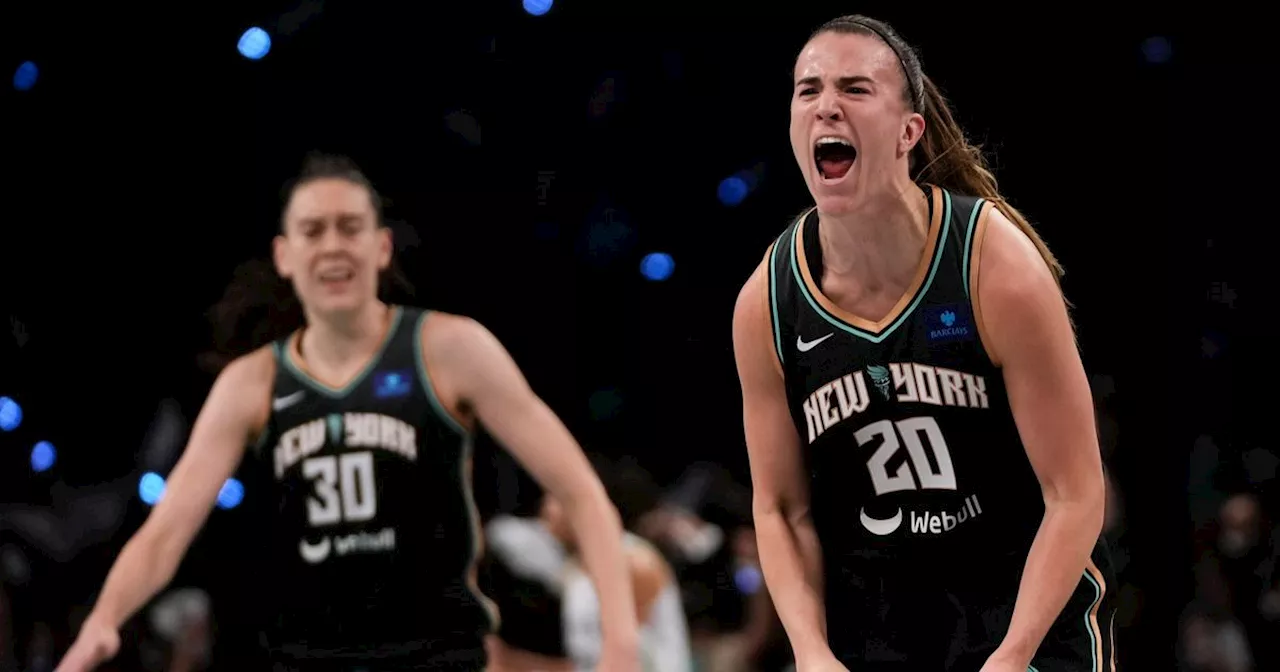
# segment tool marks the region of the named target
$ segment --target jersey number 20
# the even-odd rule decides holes
[[[312,526],[324,526],[342,522],[357,522],[369,520],[376,515],[376,498],[372,452],[362,452],[309,458],[302,463],[302,475],[314,483],[314,495],[307,500],[308,519]]]
[[[861,448],[880,438],[880,444],[867,463],[873,485],[877,496],[892,492],[925,489],[956,490],[956,479],[951,457],[940,427],[934,417],[922,416],[897,421],[883,420],[865,426],[855,433],[855,438]],[[887,465],[904,446],[909,459],[902,462],[890,473]]]

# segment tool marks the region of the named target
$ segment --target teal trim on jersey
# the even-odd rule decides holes
[[[1091,670],[1101,670],[1101,663],[1098,659],[1099,644],[1090,623],[1090,614],[1100,602],[1103,596],[1103,590],[1099,584],[1090,573],[1086,569],[1084,576],[1094,588],[1095,592],[1095,597],[1085,612],[1083,617],[1085,628],[1088,633],[1091,642],[1090,653],[1092,660]],[[1100,637],[1101,632],[1097,633]]]
[[[970,263],[972,256],[972,244],[978,218],[983,206],[986,202],[985,199],[978,199],[975,203],[969,220],[965,238],[963,250],[962,273],[963,285],[966,298],[970,298]]]
[[[798,225],[792,237],[791,266],[797,283],[803,295],[815,312],[832,325],[850,334],[877,344],[885,340],[910,317],[929,290],[936,274],[939,262],[947,245],[952,210],[950,193],[945,190],[941,190],[943,197],[943,213],[935,244],[935,252],[926,279],[916,293],[911,302],[893,322],[881,332],[874,333],[857,328],[830,314],[820,305],[810,292],[801,275],[798,260],[797,244],[803,221]]]
[[[420,381],[428,399],[437,416],[456,432],[465,437],[469,437],[470,433],[445,409],[435,392],[426,368],[424,355],[422,347],[423,335],[423,328],[426,320],[433,311],[423,310],[415,326],[414,335],[414,343],[415,359]]]
[[[254,441],[250,448],[252,453],[256,455],[261,455],[268,447],[266,442],[270,433],[271,418],[269,416],[267,421],[258,437]],[[274,415],[274,409],[270,412]]]
[[[463,584],[484,611],[490,627],[490,633],[497,633],[501,623],[501,616],[496,604],[490,600],[473,580],[472,572],[476,569],[478,560],[482,552],[482,541],[483,529],[479,512],[474,500],[473,483],[468,473],[468,465],[472,462],[473,442],[469,434],[464,434],[461,458],[458,462],[459,466],[458,475],[468,514],[471,539],[471,552],[466,565],[465,574],[462,578]]]
[[[781,331],[778,313],[777,296],[776,267],[777,249],[782,237],[774,245],[770,253],[769,266],[769,294],[772,318],[771,327],[773,333],[776,352],[780,363],[785,363],[781,339]]]
[[[1036,669],[1033,665],[1029,665],[1027,669],[1027,672],[1039,672],[1037,668]]]
[[[318,392],[331,398],[340,399],[347,395],[364,381],[372,370],[379,364],[386,349],[396,333],[403,315],[403,309],[398,306],[392,307],[393,314],[383,341],[374,355],[364,367],[348,384],[341,388],[334,388],[315,379],[304,371],[293,362],[292,348],[283,348],[277,343],[277,354],[287,370],[302,382]]]

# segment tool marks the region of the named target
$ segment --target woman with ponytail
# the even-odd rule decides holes
[[[978,148],[968,142],[937,86],[924,74],[917,53],[884,22],[850,15],[825,23],[809,39],[795,63],[790,132],[794,154],[815,203],[775,240],[737,298],[733,329],[753,483],[755,521],[764,576],[795,652],[798,672],[944,670],[971,672],[1099,672],[1112,667],[1112,570],[1101,536],[1105,490],[1091,399],[1060,282],[1062,268],[1028,220],[1004,199]]]

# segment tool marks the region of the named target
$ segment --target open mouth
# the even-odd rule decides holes
[[[354,278],[354,272],[348,268],[338,268],[324,271],[319,274],[319,279],[324,286],[328,287],[339,287],[350,281]]]
[[[849,141],[842,138],[831,136],[825,136],[818,139],[814,148],[814,158],[820,175],[826,180],[838,180],[847,175],[857,157],[857,150]]]

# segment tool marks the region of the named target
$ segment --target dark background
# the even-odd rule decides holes
[[[726,3],[559,3],[538,18],[510,0],[471,3],[235,2],[147,11],[56,3],[6,3],[0,14],[0,64],[36,61],[41,75],[33,90],[0,92],[0,163],[6,171],[0,215],[0,311],[15,339],[0,333],[0,388],[27,411],[22,427],[0,437],[0,502],[62,507],[56,483],[79,488],[138,475],[140,446],[160,400],[171,396],[193,418],[212,378],[195,365],[211,338],[205,310],[219,299],[237,264],[267,255],[281,205],[280,190],[310,148],[351,154],[390,200],[401,261],[425,305],[473,315],[502,338],[536,388],[591,451],[632,458],[664,482],[693,460],[718,461],[745,479],[746,461],[729,330],[734,297],[769,242],[809,200],[786,140],[790,68],[808,33],[825,19],[854,10],[889,20],[920,49],[925,68],[951,98],[963,125],[987,148],[1005,194],[1033,220],[1064,264],[1086,368],[1115,393],[1100,395],[1119,429],[1106,458],[1125,505],[1123,588],[1130,590],[1118,629],[1120,663],[1133,670],[1174,669],[1179,618],[1195,591],[1192,503],[1206,494],[1188,490],[1189,457],[1197,435],[1212,435],[1226,464],[1250,445],[1275,451],[1267,405],[1274,404],[1267,329],[1258,328],[1271,249],[1273,138],[1265,106],[1262,29],[1250,21],[1129,9],[1123,17],[1082,10],[928,8],[885,3],[810,2],[752,7]],[[135,495],[119,530],[66,563],[31,557],[44,611],[88,603],[114,552],[147,512]],[[221,563],[235,552],[240,509],[216,512],[183,569],[184,580],[233,594],[244,578]],[[529,500],[531,489],[495,494],[502,459],[489,444],[478,453],[477,492],[486,513]],[[238,35],[251,24],[265,27],[275,42],[266,58],[250,62],[235,52]],[[729,208],[716,199],[719,181],[746,169],[759,183],[743,204]],[[652,250],[670,253],[677,266],[669,281],[652,283],[639,274],[640,259]],[[33,475],[29,447],[42,438],[58,446],[56,467]],[[1171,58],[1159,60],[1152,37],[1167,37]],[[1216,486],[1229,491],[1250,487],[1240,476]]]

